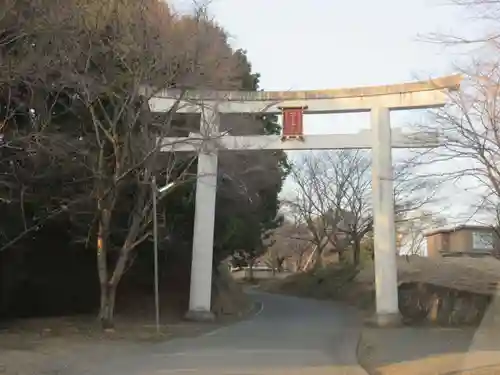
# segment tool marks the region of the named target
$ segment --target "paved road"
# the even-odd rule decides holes
[[[246,321],[226,327],[197,338],[179,339],[138,349],[120,357],[109,358],[105,365],[96,363],[85,371],[86,374],[105,375],[185,375],[293,375],[297,374],[318,375],[333,375],[337,374],[360,375],[367,374],[358,366],[356,358],[356,349],[360,326],[356,311],[342,305],[329,302],[302,299],[277,295],[253,293],[252,297],[263,303],[263,308],[258,315]]]

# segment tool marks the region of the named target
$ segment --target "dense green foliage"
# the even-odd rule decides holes
[[[223,29],[199,16],[175,18],[162,2],[154,0],[139,2],[120,0],[104,4],[94,0],[38,1],[14,1],[0,20],[0,220],[0,316],[21,316],[93,311],[99,307],[99,294],[103,294],[103,279],[99,282],[97,263],[104,250],[104,263],[109,274],[104,281],[117,284],[121,277],[113,278],[123,258],[126,272],[123,289],[149,287],[152,277],[150,193],[146,177],[155,173],[160,185],[175,180],[177,187],[159,202],[160,241],[162,278],[169,280],[179,274],[179,283],[189,279],[190,253],[192,240],[196,162],[191,159],[164,154],[149,156],[151,139],[167,125],[171,134],[188,133],[191,119],[175,114],[174,124],[167,115],[157,127],[158,115],[149,112],[145,98],[136,94],[140,85],[258,90],[259,75],[253,73],[244,51],[230,49]],[[260,251],[264,248],[266,233],[277,225],[278,195],[289,167],[284,153],[241,155],[239,158],[221,154],[220,185],[217,201],[214,262],[218,263],[238,250]],[[279,132],[275,118],[254,118],[249,132],[257,134]],[[240,160],[253,167],[252,172],[239,174],[230,166]]]

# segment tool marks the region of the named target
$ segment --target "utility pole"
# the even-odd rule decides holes
[[[160,332],[160,317],[159,294],[159,277],[158,254],[158,236],[157,213],[157,192],[156,177],[153,175],[151,187],[152,188],[153,220],[153,234],[154,240],[153,244],[154,256],[154,283],[155,305],[155,317],[156,331],[158,335]]]

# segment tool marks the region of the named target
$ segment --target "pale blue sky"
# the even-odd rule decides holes
[[[441,76],[454,73],[453,62],[456,57],[438,45],[419,41],[419,36],[435,32],[451,33],[471,29],[470,24],[456,8],[450,5],[451,0],[311,0],[304,1],[276,0],[211,0],[209,7],[210,13],[230,35],[230,42],[234,47],[246,49],[254,71],[261,73],[261,88],[267,90],[317,89],[387,84]],[[348,115],[310,115],[305,117],[305,133],[352,133],[369,127],[368,114],[352,114]],[[422,111],[392,113],[392,127],[406,125],[424,116]],[[193,0],[172,0],[178,10],[192,9]],[[448,197],[461,193],[459,188],[455,192],[447,191]]]
[[[261,74],[261,89],[271,90],[315,89],[385,84],[422,79],[453,73],[451,57],[441,51],[441,47],[417,41],[419,33],[423,35],[437,31],[448,32],[462,25],[457,11],[444,0],[315,0],[301,1],[279,0],[211,0],[209,7],[210,13],[231,36],[230,41],[234,47],[246,49],[254,70]],[[307,116],[305,126],[306,133],[323,133],[356,132],[361,128],[368,128],[368,116],[364,114],[336,115]],[[171,0],[178,9],[192,9],[193,0]],[[394,115],[393,127],[403,124],[410,118],[407,114],[399,113]]]
[[[279,0],[213,0],[210,8],[218,21],[232,35],[232,44],[246,49],[256,71],[262,73],[262,86],[266,89],[308,89],[362,85],[373,85],[410,80],[416,77],[448,72],[449,62],[437,56],[435,48],[414,41],[418,33],[429,33],[439,29],[448,30],[455,22],[452,7],[439,6],[438,1],[424,0],[315,0],[301,1]]]
[[[217,21],[230,33],[233,45],[246,49],[254,70],[262,74],[261,89],[273,90],[315,89],[385,84],[444,75],[452,72],[449,58],[442,53],[441,47],[417,41],[418,35],[438,31],[450,31],[457,22],[458,16],[452,7],[443,5],[445,0],[319,0],[298,1],[281,0],[212,0],[210,9]],[[308,133],[335,133],[354,132],[369,126],[367,113],[351,115],[307,116],[304,130]],[[397,113],[394,117],[393,126],[406,121],[408,115]]]

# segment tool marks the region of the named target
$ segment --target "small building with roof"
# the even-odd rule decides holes
[[[431,257],[454,256],[493,256],[498,257],[500,254],[500,238],[497,231],[492,226],[470,225],[456,225],[452,226],[446,226],[425,231],[423,234],[426,239],[427,249],[427,256]]]

